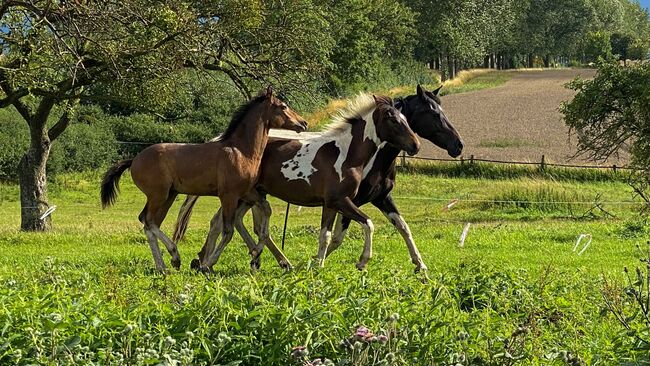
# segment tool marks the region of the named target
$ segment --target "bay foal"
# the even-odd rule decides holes
[[[369,202],[378,207],[403,236],[416,271],[426,270],[426,266],[423,262],[407,223],[400,214],[391,195],[395,182],[396,169],[395,162],[401,150],[389,145],[384,145],[378,152],[373,164],[361,183],[353,202],[359,207]],[[462,153],[463,143],[459,134],[444,113],[439,96],[440,87],[434,91],[428,91],[418,85],[416,94],[397,99],[395,105],[406,117],[409,125],[416,134],[430,141],[447,152],[451,157],[457,157]],[[242,224],[237,225],[237,229],[247,243],[252,258],[250,267],[259,268],[261,251],[266,243],[280,265],[285,268],[290,266],[288,260],[272,241],[268,230],[270,210],[269,204],[262,196],[253,208],[254,231],[260,239],[257,246]],[[274,186],[263,183],[267,180],[280,180],[281,171],[267,167],[267,161],[276,153],[276,149],[283,146],[285,140],[271,137],[262,161],[262,173],[259,189],[265,188],[267,193],[281,198],[293,204],[301,204],[288,192],[275,192]],[[198,198],[197,196],[188,196],[181,207],[174,236],[176,242],[181,240],[187,228],[192,209]],[[331,244],[327,249],[327,256],[342,243],[350,220],[339,215]]]
[[[273,90],[269,87],[266,91],[240,107],[235,113],[224,134],[216,141],[200,144],[165,143],[153,145],[145,149],[132,159],[119,161],[105,173],[101,186],[101,200],[104,208],[113,204],[117,197],[119,180],[123,172],[130,167],[134,184],[147,196],[147,203],[139,216],[149,243],[157,270],[164,273],[165,267],[157,241],[161,240],[172,257],[171,263],[176,268],[180,268],[180,256],[175,244],[159,228],[175,198],[179,193],[196,195],[219,196],[223,216],[222,243],[227,243],[232,238],[235,213],[239,200],[253,188],[258,178],[260,163],[268,138],[269,128],[282,128],[300,132],[306,129],[307,123],[283,102],[273,96]]]

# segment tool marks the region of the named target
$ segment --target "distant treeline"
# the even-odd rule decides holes
[[[154,3],[137,0],[99,2],[73,6],[36,0],[8,5],[1,14],[0,97],[4,109],[0,115],[0,178],[17,178],[19,162],[30,143],[28,123],[33,129],[35,113],[25,125],[25,107],[37,111],[49,97],[54,103],[47,115],[48,126],[53,126],[64,112],[71,115],[68,131],[52,147],[52,161],[47,165],[50,172],[95,168],[120,156],[133,155],[145,145],[119,145],[116,140],[148,142],[207,140],[220,132],[239,103],[270,83],[297,109],[306,114],[335,97],[350,96],[362,90],[385,91],[395,86],[437,82],[439,78],[451,78],[460,70],[473,67],[509,68],[585,64],[601,59],[646,59],[650,45],[650,23],[647,11],[634,0],[329,0],[251,1],[227,0],[216,2],[173,1]],[[11,106],[23,106],[21,114]],[[44,16],[49,22],[38,22]]]

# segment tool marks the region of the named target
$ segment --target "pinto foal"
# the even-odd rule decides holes
[[[175,198],[179,193],[195,195],[219,196],[223,213],[222,243],[231,241],[236,209],[241,198],[253,188],[258,178],[260,163],[268,138],[269,128],[282,128],[300,132],[306,129],[307,123],[283,102],[273,96],[273,90],[269,87],[266,91],[242,106],[236,111],[226,131],[219,140],[201,144],[164,143],[153,145],[145,149],[132,159],[119,161],[106,172],[101,185],[101,200],[104,208],[113,204],[117,198],[119,179],[124,171],[130,167],[134,183],[147,196],[147,202],[138,219],[144,224],[144,228],[153,256],[157,270],[164,273],[165,267],[157,241],[159,239],[164,243],[172,258],[171,263],[176,268],[180,268],[180,256],[175,244],[160,230],[160,226]]]

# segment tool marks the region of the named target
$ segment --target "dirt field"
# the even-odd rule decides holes
[[[579,74],[585,78],[593,77],[595,70],[587,70],[561,69],[563,70],[517,71],[511,80],[500,87],[467,93],[449,95],[442,98],[443,107],[448,117],[463,137],[466,146],[463,155],[466,159],[473,154],[477,158],[520,161],[540,161],[543,154],[549,162],[559,162],[584,163],[580,158],[570,159],[576,151],[574,138],[569,138],[568,130],[558,109],[561,102],[572,98],[573,92],[562,86]],[[419,156],[442,158],[448,157],[445,152],[429,143],[423,141],[423,148]],[[609,164],[622,164],[627,161],[623,158],[609,160]]]

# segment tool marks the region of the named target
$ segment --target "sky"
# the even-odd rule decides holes
[[[650,9],[650,0],[640,0],[641,5],[648,9]]]

